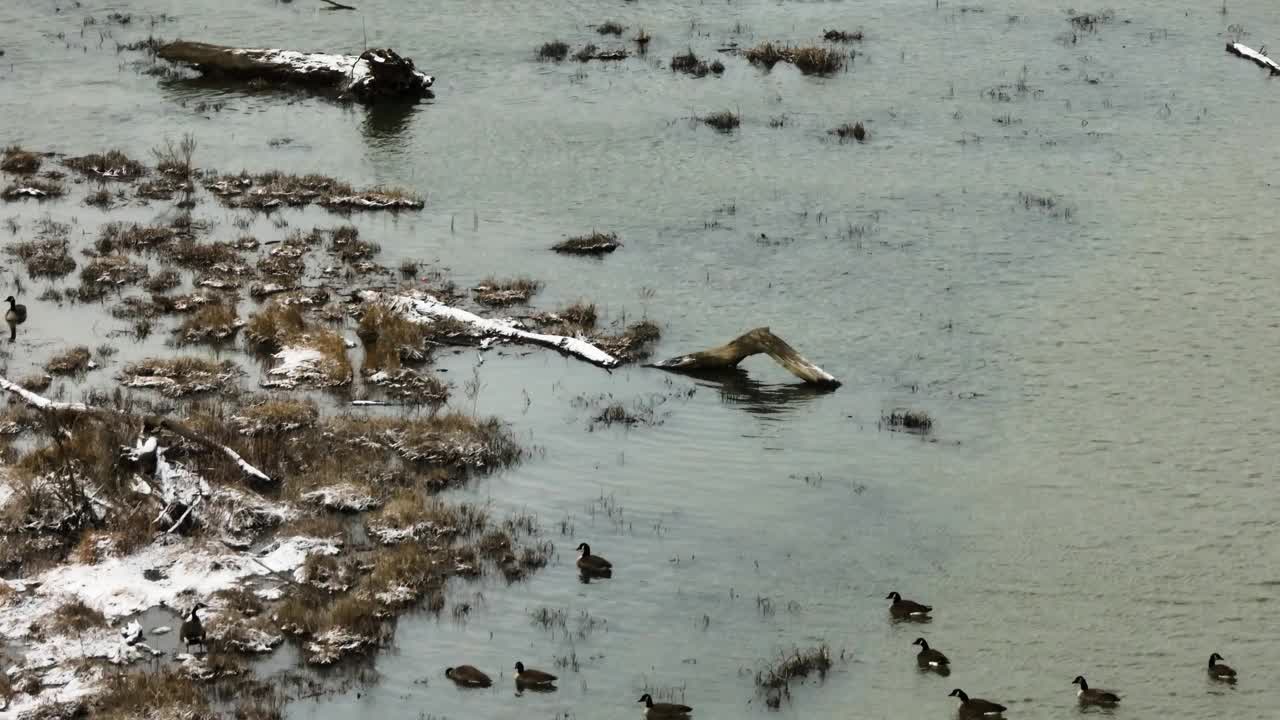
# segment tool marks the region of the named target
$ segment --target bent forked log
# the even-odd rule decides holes
[[[357,56],[339,54],[311,53],[279,49],[236,48],[192,41],[176,41],[162,46],[157,53],[159,57],[170,62],[187,65],[206,75],[246,81],[259,80],[325,89],[364,101],[386,98],[416,98],[430,96],[434,78],[416,70],[413,61],[389,49],[370,49]]]
[[[416,297],[408,295],[382,295],[374,291],[365,291],[360,297],[367,302],[384,302],[394,311],[412,322],[425,324],[441,318],[463,323],[479,336],[489,336],[551,348],[607,369],[615,368],[621,363],[617,358],[594,345],[581,339],[563,336],[530,332],[517,327],[513,321],[484,318],[467,311],[449,306],[430,296]]]
[[[31,406],[41,411],[64,412],[91,416],[105,422],[122,422],[165,429],[189,441],[225,455],[240,468],[243,473],[260,481],[273,482],[270,477],[249,463],[233,449],[199,434],[182,424],[172,419],[153,415],[137,416],[115,410],[78,403],[56,402],[30,391],[0,376],[0,388],[20,397]]]
[[[1264,68],[1270,70],[1272,75],[1280,75],[1280,65],[1267,56],[1240,43],[1232,43],[1226,45],[1227,52],[1252,61]]]
[[[767,326],[751,330],[721,347],[678,356],[649,366],[661,369],[678,372],[701,372],[730,369],[735,367],[746,357],[762,353],[767,354],[788,371],[810,384],[835,387],[842,384],[828,373],[802,356],[781,338],[772,333]]]

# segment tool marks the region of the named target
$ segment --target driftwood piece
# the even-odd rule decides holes
[[[391,49],[369,49],[357,56],[340,54],[312,53],[279,49],[237,48],[190,41],[177,41],[161,46],[158,57],[168,61],[189,66],[206,75],[239,81],[262,81],[303,86],[328,91],[367,102],[383,99],[406,99],[430,96],[434,78],[416,70],[412,60],[400,56]]]
[[[467,311],[449,306],[430,296],[384,295],[370,290],[360,295],[365,302],[384,302],[394,311],[415,323],[425,324],[441,318],[464,323],[478,335],[543,346],[568,354],[607,369],[617,367],[620,363],[619,359],[590,343],[580,339],[557,335],[534,333],[518,327],[515,321],[484,318]]]
[[[775,335],[766,326],[751,330],[726,344],[712,349],[674,357],[649,366],[676,372],[693,373],[734,369],[744,358],[761,353],[767,354],[783,367],[809,384],[833,387],[842,384],[828,373],[802,356],[781,338]]]
[[[339,3],[332,0],[321,0],[331,7],[326,8],[326,10],[348,10],[353,11],[358,9],[355,7]]]
[[[1272,75],[1280,75],[1280,64],[1258,51],[1256,51],[1240,43],[1229,42],[1226,46],[1226,51],[1230,53],[1251,61],[1266,69],[1268,69]]]
[[[121,422],[153,428],[162,428],[189,441],[225,455],[240,468],[245,475],[264,482],[273,482],[270,477],[249,463],[233,449],[199,434],[176,420],[155,415],[133,415],[119,411],[77,403],[56,402],[32,392],[0,376],[0,388],[18,396],[34,408],[48,412],[63,412],[88,415],[105,422]]]

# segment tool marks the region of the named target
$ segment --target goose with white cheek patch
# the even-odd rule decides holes
[[[948,696],[960,698],[961,704],[959,709],[962,717],[992,717],[1001,715],[1007,708],[1003,705],[987,700],[979,698],[970,698],[963,690],[956,688]]]
[[[1224,658],[1216,652],[1210,656],[1208,664],[1208,673],[1212,678],[1220,681],[1232,683],[1236,682],[1237,673],[1233,668],[1221,662]]]
[[[920,646],[921,650],[917,655],[917,659],[918,665],[922,668],[944,671],[949,669],[949,659],[941,652],[930,647],[927,641],[923,638],[917,638],[912,645]]]
[[[1078,685],[1077,697],[1082,705],[1094,705],[1111,706],[1119,703],[1121,699],[1115,692],[1098,688],[1090,688],[1084,676],[1077,676],[1073,681],[1073,685]]]
[[[581,553],[576,563],[579,570],[584,574],[597,577],[611,577],[612,565],[609,561],[600,556],[591,554],[591,549],[588,543],[582,542],[576,549]]]
[[[646,693],[637,701],[644,703],[646,707],[645,714],[646,718],[652,719],[659,718],[683,718],[688,716],[693,711],[692,707],[680,704],[660,702],[654,702],[650,694]]]
[[[903,599],[899,593],[895,591],[885,597],[893,601],[890,608],[892,615],[896,618],[905,618],[921,620],[927,619],[933,608],[929,606],[909,600]]]

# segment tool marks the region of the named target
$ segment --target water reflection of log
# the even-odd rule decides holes
[[[738,368],[710,371],[696,371],[688,373],[701,386],[716,390],[724,404],[740,407],[748,413],[763,415],[782,414],[836,390],[836,385],[792,384],[771,384],[752,379],[746,371]]]

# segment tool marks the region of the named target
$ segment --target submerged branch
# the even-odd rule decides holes
[[[754,329],[724,345],[703,351],[677,356],[649,366],[661,369],[678,372],[700,372],[732,369],[747,357],[762,353],[767,354],[788,371],[808,383],[816,385],[837,386],[841,384],[836,378],[802,356],[781,338],[775,335],[766,327]]]

